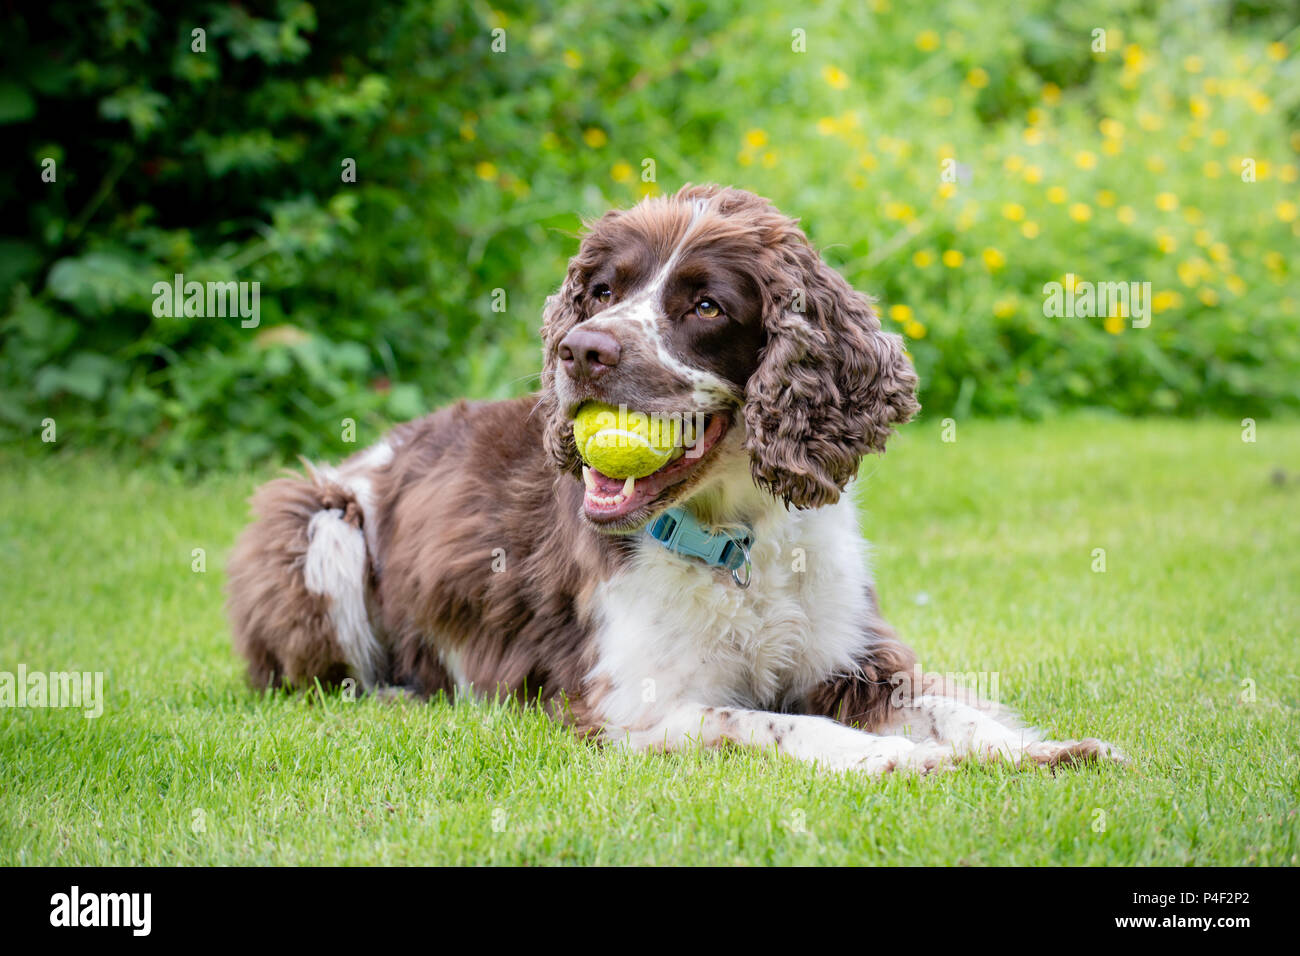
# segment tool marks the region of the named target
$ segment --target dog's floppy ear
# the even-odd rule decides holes
[[[823,261],[792,220],[782,218],[785,226],[768,246],[777,253],[764,293],[765,344],[758,368],[748,382],[744,409],[753,477],[758,484],[797,508],[817,507],[837,501],[846,483],[855,476],[863,453],[882,452],[895,424],[908,421],[920,408],[914,396],[918,379],[897,335],[884,332],[868,300]]]
[[[560,471],[575,472],[578,467],[578,458],[572,432],[572,426],[563,409],[557,407],[554,384],[558,363],[559,343],[582,318],[579,306],[581,288],[577,268],[571,263],[565,280],[560,289],[548,298],[544,307],[541,334],[543,342],[543,362],[540,380],[541,393],[535,413],[544,416],[543,446]]]

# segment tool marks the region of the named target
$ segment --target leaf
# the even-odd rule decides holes
[[[0,124],[7,124],[23,122],[32,118],[36,112],[36,103],[34,99],[26,89],[11,81],[0,81]]]
[[[58,261],[51,270],[47,282],[47,288],[55,297],[74,306],[81,314],[92,317],[102,316],[116,308],[131,304],[140,305],[148,300],[153,280],[166,278],[140,268],[141,261],[116,252],[93,252],[77,258],[66,258]]]
[[[48,398],[63,392],[70,393],[90,401],[95,401],[102,397],[108,384],[112,380],[116,366],[114,362],[106,356],[85,352],[75,353],[68,365],[63,367],[48,366],[38,371],[33,385],[36,395],[41,398]]]

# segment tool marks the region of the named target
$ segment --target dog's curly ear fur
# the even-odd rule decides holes
[[[581,318],[578,306],[580,287],[573,264],[560,289],[547,299],[543,313],[541,335],[543,342],[543,364],[540,378],[541,392],[534,414],[544,415],[543,446],[561,472],[574,472],[578,467],[578,458],[571,427],[564,410],[557,407],[554,381],[558,364],[559,343]]]
[[[785,226],[770,245],[777,257],[765,293],[764,320],[767,339],[758,368],[748,383],[744,410],[753,477],[758,484],[797,508],[817,507],[837,501],[846,483],[855,476],[863,453],[882,452],[895,424],[908,421],[920,408],[914,396],[918,379],[897,335],[884,332],[868,300],[821,260],[793,220],[783,218]]]

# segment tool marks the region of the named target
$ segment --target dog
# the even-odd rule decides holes
[[[251,499],[256,520],[241,536],[228,562],[229,606],[235,644],[256,687],[354,681],[367,693],[512,695],[537,703],[585,737],[642,751],[735,745],[771,750],[830,771],[932,771],[970,760],[1046,765],[1123,758],[1099,739],[1048,742],[996,704],[918,670],[916,657],[882,620],[850,489],[864,454],[883,452],[889,435],[917,412],[917,377],[899,336],[883,331],[870,301],[823,261],[795,222],[754,193],[706,184],[644,201],[589,223],[562,285],[543,309],[541,391],[512,401],[457,404],[405,425],[336,466],[308,465],[305,473],[268,482]],[[701,423],[692,447],[646,477],[615,480],[584,464],[574,442],[573,417],[588,400],[662,416],[693,416]]]

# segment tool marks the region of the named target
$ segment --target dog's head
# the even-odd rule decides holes
[[[908,420],[916,411],[916,376],[897,335],[884,332],[867,299],[823,262],[794,221],[751,192],[714,186],[688,186],[672,197],[648,199],[629,210],[609,212],[590,227],[559,291],[547,301],[543,326],[542,413],[547,415],[545,447],[561,469],[581,478],[581,465],[572,435],[572,417],[583,402],[593,400],[661,416],[703,415],[704,431],[689,454],[636,481],[631,492],[596,473],[597,501],[589,490],[583,510],[588,520],[606,531],[631,531],[665,508],[689,498],[726,454],[747,456],[754,483],[787,504],[806,509],[835,502],[866,451],[881,452],[894,424]],[[732,429],[745,433],[727,441]]]

